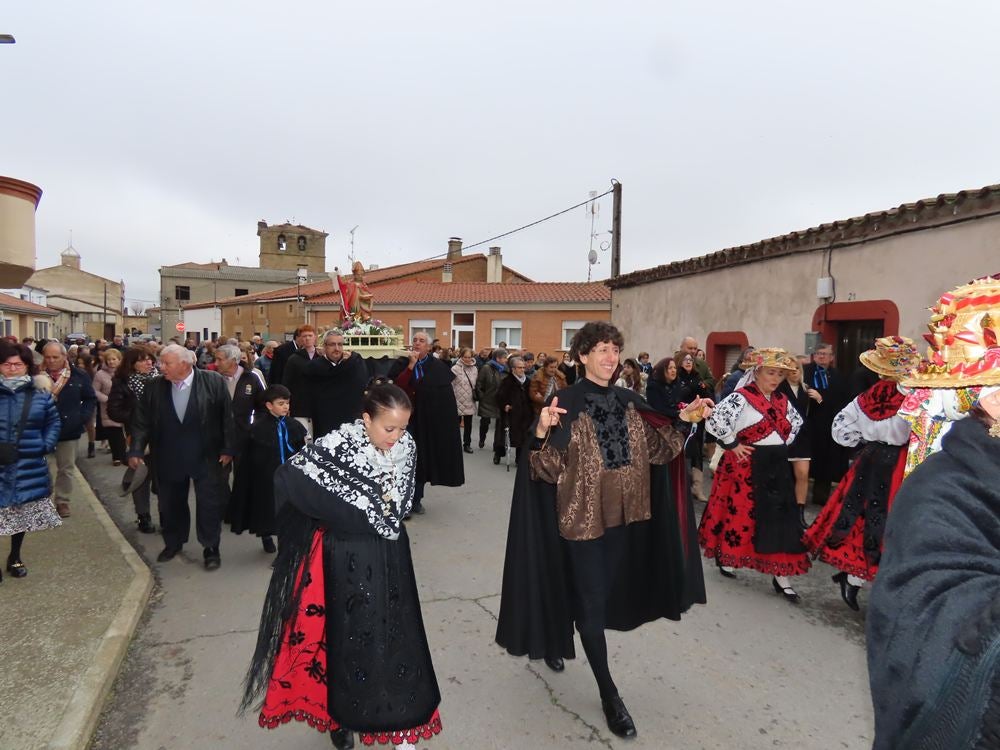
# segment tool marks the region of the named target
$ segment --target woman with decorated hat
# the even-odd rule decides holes
[[[929,362],[901,382],[924,391],[913,395],[930,409],[915,410],[914,471],[902,484],[886,526],[884,552],[870,598],[866,637],[875,726],[874,750],[897,748],[1000,748],[1000,486],[1000,278],[981,278],[944,295],[932,311]]]
[[[862,364],[880,377],[879,381],[856,398],[836,415],[832,429],[833,439],[840,445],[850,448],[864,444],[859,453],[814,524],[804,534],[803,541],[811,554],[839,570],[833,579],[839,586],[843,600],[852,610],[859,611],[857,596],[864,582],[874,580],[882,552],[882,538],[887,517],[897,490],[902,482],[910,427],[908,422],[897,414],[905,398],[897,382],[918,366],[920,357],[911,339],[897,336],[876,339],[875,348],[862,353],[859,358]]]
[[[788,578],[808,571],[810,562],[800,538],[802,532],[795,500],[793,480],[788,464],[788,449],[802,425],[802,418],[787,397],[775,390],[788,373],[797,367],[794,358],[781,348],[757,348],[740,365],[746,371],[736,390],[720,402],[706,423],[708,431],[718,438],[718,444],[726,451],[715,474],[710,497],[700,524],[699,539],[706,557],[714,559],[723,577],[735,577],[734,568],[747,567],[772,575],[773,589],[793,604],[799,599]]]

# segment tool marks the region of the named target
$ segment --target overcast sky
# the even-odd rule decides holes
[[[440,254],[453,234],[471,243],[535,220],[609,189],[613,177],[623,183],[623,271],[644,268],[931,196],[1000,182],[1000,99],[995,95],[1000,64],[1000,6],[990,1],[956,3],[892,0],[877,2],[506,2],[339,3],[317,0],[173,0],[169,2],[34,0],[0,4],[0,32],[14,34],[18,44],[0,47],[0,173],[37,184],[45,191],[36,216],[38,267],[55,264],[71,233],[85,270],[126,281],[126,298],[157,299],[159,265],[219,259],[257,265],[256,221],[292,221],[328,231],[328,268],[345,265],[351,227],[357,225],[356,254],[367,264],[388,265]],[[584,280],[591,239],[589,218],[584,208],[501,241],[505,263],[538,280]],[[610,229],[611,196],[602,200],[597,231]],[[609,254],[602,251],[594,278],[609,276]]]

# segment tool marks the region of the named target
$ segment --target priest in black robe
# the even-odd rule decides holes
[[[422,503],[425,484],[455,487],[464,485],[464,466],[460,432],[455,426],[458,409],[452,385],[455,376],[448,364],[432,355],[430,340],[426,333],[418,332],[412,338],[412,345],[407,357],[399,357],[388,372],[389,379],[404,390],[410,398],[413,406],[408,429],[416,441],[418,458],[416,473],[416,481],[412,513],[419,515],[425,512]]]

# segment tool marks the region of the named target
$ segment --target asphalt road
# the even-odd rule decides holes
[[[442,695],[443,733],[426,744],[439,750],[483,748],[731,748],[871,748],[872,718],[864,656],[863,615],[847,610],[830,580],[830,569],[820,564],[795,584],[804,601],[795,607],[775,595],[766,576],[741,570],[738,581],[722,579],[711,565],[706,570],[708,605],[694,608],[680,623],[661,621],[628,633],[608,632],[613,675],[639,729],[635,741],[619,741],[605,727],[596,687],[582,653],[560,674],[551,673],[542,663],[511,657],[493,643],[513,474],[492,464],[488,449],[466,457],[467,486],[458,489],[428,488],[425,515],[408,523],[425,621]],[[95,736],[93,750],[330,748],[329,738],[304,725],[292,724],[270,731],[258,728],[255,716],[236,717],[240,683],[253,648],[271,560],[254,537],[223,534],[221,570],[205,572],[196,542],[168,564],[155,563],[161,539],[136,533],[130,500],[114,492],[122,471],[104,457],[86,464],[87,476],[119,525],[153,570],[158,583]]]

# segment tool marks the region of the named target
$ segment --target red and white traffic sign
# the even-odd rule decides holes
[[[185,323],[182,321],[180,321],[176,323],[175,327],[178,332],[184,332],[185,330]]]

